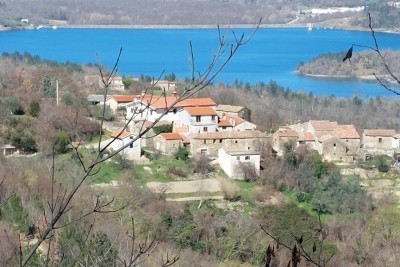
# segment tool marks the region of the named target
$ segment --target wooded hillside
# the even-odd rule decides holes
[[[389,6],[386,2],[368,1],[358,1],[345,0],[332,2],[327,0],[316,1],[294,0],[267,1],[251,0],[188,1],[180,0],[174,1],[170,0],[130,1],[126,0],[106,1],[98,1],[94,0],[82,1],[72,0],[68,1],[56,0],[58,1],[42,0],[33,1],[25,0],[14,1],[8,0],[1,0],[0,5],[0,23],[7,26],[26,26],[32,23],[36,26],[41,24],[60,25],[184,25],[248,24],[255,24],[262,16],[264,24],[285,24],[291,22],[295,25],[311,23],[337,27],[367,27],[366,13],[371,12],[378,28],[397,28],[400,24],[400,9],[394,6]],[[354,12],[322,13],[310,14],[309,11],[314,8],[345,7],[355,7],[357,6],[369,6],[362,12]],[[28,19],[28,23],[21,23],[21,18]]]

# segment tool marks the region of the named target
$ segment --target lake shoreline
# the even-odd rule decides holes
[[[24,27],[12,28],[4,27],[0,26],[0,31],[25,30],[36,30],[44,28],[51,29],[98,29],[141,29],[160,30],[165,29],[178,30],[183,29],[181,30],[189,29],[187,30],[204,29],[255,29],[257,26],[257,24],[224,24],[216,25],[212,24],[196,25],[130,25],[79,25],[62,24],[58,25],[46,25],[32,26],[32,25]],[[273,29],[282,28],[282,29],[289,28],[308,28],[310,24],[306,23],[300,24],[260,24],[259,27],[261,29]],[[352,27],[338,27],[334,25],[330,25],[318,26],[318,24],[313,26],[311,30],[328,29],[338,30],[355,31],[370,31],[370,28]],[[400,34],[400,29],[391,29],[377,28],[373,30],[377,32],[395,34]]]

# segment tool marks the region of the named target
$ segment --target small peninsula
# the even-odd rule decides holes
[[[363,52],[353,54],[351,61],[347,60],[343,62],[346,51],[342,51],[344,52],[323,54],[314,58],[309,62],[305,63],[301,61],[296,70],[297,74],[308,76],[328,78],[336,78],[340,79],[347,78],[354,78],[371,80],[375,80],[374,74],[383,79],[390,82],[392,81],[384,65],[380,59],[378,54],[373,51],[361,51]],[[385,54],[385,60],[390,69],[395,71],[394,75],[399,76],[400,64],[400,51],[394,51],[389,50],[385,51],[381,51],[384,56]]]

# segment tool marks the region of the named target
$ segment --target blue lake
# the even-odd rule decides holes
[[[138,76],[142,74],[158,77],[164,69],[165,74],[174,73],[179,79],[191,76],[189,41],[192,41],[196,67],[199,72],[207,66],[218,47],[218,31],[214,29],[56,29],[42,29],[38,30],[10,31],[0,32],[0,52],[27,52],[45,59],[55,60],[61,62],[69,61],[79,63],[98,63],[98,57],[104,66],[111,68],[121,46],[123,50],[119,67],[119,74]],[[215,82],[221,82],[232,84],[237,80],[254,84],[261,81],[267,83],[273,79],[283,86],[296,91],[311,92],[315,95],[332,95],[350,97],[356,94],[362,97],[389,96],[394,96],[374,82],[365,82],[357,80],[330,80],[300,76],[295,73],[295,69],[300,62],[306,62],[314,57],[323,53],[333,53],[347,50],[353,43],[373,46],[373,40],[369,32],[320,29],[309,31],[304,28],[263,28],[258,31],[251,42],[241,48],[229,64],[217,78]],[[381,49],[400,49],[400,34],[377,33],[377,38]],[[248,37],[253,30],[248,29],[235,29],[237,35],[243,33]],[[222,29],[223,33],[232,40],[232,35]],[[354,52],[361,51],[356,47]]]

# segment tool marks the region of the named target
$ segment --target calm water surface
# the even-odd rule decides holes
[[[106,67],[111,68],[121,46],[123,51],[119,67],[119,74],[137,76],[144,74],[158,77],[163,70],[168,74],[173,72],[180,78],[190,77],[190,55],[189,40],[193,44],[195,60],[195,65],[198,71],[203,70],[211,59],[218,46],[218,33],[216,29],[56,29],[42,29],[40,30],[0,32],[0,52],[27,52],[45,59],[55,60],[61,62],[69,61],[79,63],[97,63],[99,58]],[[273,80],[284,86],[296,91],[311,92],[315,95],[332,95],[348,97],[358,94],[363,97],[388,96],[393,96],[381,88],[377,83],[354,80],[329,80],[312,78],[296,75],[295,70],[299,62],[305,62],[322,53],[333,53],[347,50],[354,43],[373,46],[373,41],[369,32],[315,29],[309,32],[304,28],[292,28],[280,29],[260,29],[249,44],[242,47],[224,70],[218,77],[216,81],[232,84],[236,79],[253,84]],[[400,49],[400,35],[384,33],[378,33],[377,36],[381,49]],[[237,29],[235,33],[250,36],[251,30],[245,29]]]

